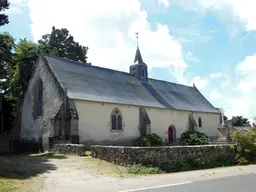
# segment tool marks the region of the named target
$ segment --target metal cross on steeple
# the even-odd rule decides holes
[[[136,34],[137,43],[137,47],[138,47],[138,43],[139,33],[138,32],[134,33]]]

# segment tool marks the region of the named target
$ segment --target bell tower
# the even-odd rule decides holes
[[[136,33],[137,43],[137,47],[134,60],[134,64],[130,66],[130,73],[137,77],[139,81],[144,82],[148,82],[148,73],[147,66],[143,61],[139,47],[138,40],[138,35],[140,34]]]

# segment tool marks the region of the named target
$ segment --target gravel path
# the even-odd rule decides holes
[[[103,164],[97,167],[97,163],[101,160],[94,160],[98,162],[96,163],[91,157],[80,157],[72,156],[65,159],[50,159],[50,163],[56,165],[56,170],[52,170],[48,172],[43,174],[44,180],[44,191],[59,192],[68,192],[72,191],[76,192],[85,191],[85,189],[91,189],[88,191],[109,191],[112,187],[112,182],[116,186],[121,181],[125,179],[119,175],[113,175],[105,174],[104,171],[99,169],[104,169]]]

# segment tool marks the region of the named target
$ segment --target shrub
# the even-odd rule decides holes
[[[231,166],[235,164],[234,158],[221,157],[214,161],[205,161],[205,159],[201,158],[189,158],[182,162],[178,162],[168,163],[160,165],[160,169],[164,172],[169,173],[175,172],[186,171],[202,169],[207,169],[211,168],[227,166]]]
[[[231,151],[235,151],[236,149],[236,147],[231,145],[230,147],[229,145],[229,150]]]
[[[245,165],[249,164],[249,162],[247,158],[243,157],[239,157],[236,161],[236,164],[241,165]]]
[[[159,169],[161,168],[156,167],[144,166],[140,164],[135,164],[137,165],[133,165],[129,167],[128,166],[127,172],[133,174],[155,174],[163,172]]]
[[[187,131],[181,134],[180,143],[183,145],[200,145],[209,144],[209,140],[207,135],[203,133],[196,131]]]
[[[137,144],[140,146],[159,146],[163,145],[163,141],[161,137],[158,135],[154,133],[153,134],[146,136],[142,136],[138,139]]]
[[[236,131],[232,134],[233,141],[237,144],[237,148],[238,156],[240,157],[244,157],[249,159],[249,160],[254,158],[256,155],[256,147],[255,143],[256,137],[256,131],[254,130],[248,133],[243,133]]]
[[[177,172],[182,171],[184,166],[183,164],[179,162],[174,162],[176,163],[169,163],[161,164],[160,167],[161,170],[167,173]]]

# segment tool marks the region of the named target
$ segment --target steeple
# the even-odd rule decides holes
[[[148,75],[147,66],[143,61],[139,47],[138,40],[138,33],[134,33],[136,34],[137,42],[137,46],[134,60],[134,64],[130,66],[130,73],[134,75],[142,82],[148,82]]]
[[[137,47],[135,56],[134,61],[135,64],[144,64],[140,51],[138,45]]]
[[[135,64],[144,64],[140,51],[139,47],[138,38],[138,33],[134,33],[136,34],[137,42],[137,47],[135,56],[134,61]]]

